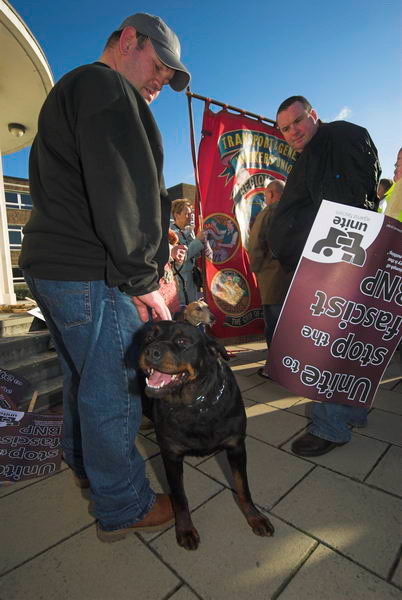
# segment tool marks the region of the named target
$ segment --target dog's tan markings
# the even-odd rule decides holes
[[[190,363],[183,363],[177,366],[180,372],[185,371],[187,371],[189,375],[187,381],[191,381],[197,378],[198,373]]]
[[[158,364],[158,370],[164,372],[172,374],[183,371],[186,369],[178,366],[174,356],[170,353],[166,352],[163,357],[163,361]],[[142,353],[139,360],[139,365],[142,370],[146,371],[151,366]]]
[[[238,444],[239,439],[236,435],[236,437],[233,437],[225,439],[224,444],[227,447],[236,447]]]
[[[147,370],[148,366],[148,365],[142,353],[139,360],[139,365],[142,371],[143,369],[143,371]]]
[[[241,505],[244,505],[246,502],[246,494],[242,478],[238,470],[234,471],[232,471],[232,473],[234,481],[235,489],[238,495],[238,498]]]
[[[158,364],[158,370],[169,373],[177,373],[178,371],[182,371],[182,370],[175,359],[174,355],[169,352],[163,353],[163,357],[162,361]]]

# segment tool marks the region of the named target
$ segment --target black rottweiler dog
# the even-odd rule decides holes
[[[194,326],[184,322],[160,321],[148,331],[140,357],[140,366],[147,376],[145,394],[152,400],[154,424],[171,492],[176,521],[176,536],[179,545],[189,550],[197,549],[200,539],[198,533],[192,522],[183,483],[183,459],[185,455],[204,456],[225,448],[232,473],[240,507],[248,523],[256,535],[273,536],[274,529],[268,518],[258,511],[252,500],[247,480],[245,439],[246,429],[246,416],[241,394],[233,373],[222,359],[220,346]]]

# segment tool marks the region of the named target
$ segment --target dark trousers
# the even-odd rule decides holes
[[[274,331],[282,308],[283,303],[279,304],[266,304],[262,305],[263,311],[263,315],[265,323],[265,335],[268,348],[271,343]]]

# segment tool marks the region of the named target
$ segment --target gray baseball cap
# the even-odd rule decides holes
[[[117,30],[117,32],[128,26],[133,26],[140,33],[149,37],[156,52],[160,60],[167,66],[176,71],[169,83],[173,90],[178,91],[182,91],[189,84],[191,77],[190,73],[180,60],[180,43],[176,35],[166,24],[160,17],[144,13],[137,13],[126,18]]]

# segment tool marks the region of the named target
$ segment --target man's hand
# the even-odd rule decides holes
[[[148,308],[152,310],[152,317],[156,320],[171,320],[171,314],[161,294],[157,291],[154,291],[140,296],[133,296],[132,300],[137,309],[139,315],[142,321],[145,322],[149,321],[150,317]]]
[[[170,253],[171,257],[175,262],[180,263],[184,262],[187,253],[187,249],[185,245],[177,245],[173,246]]]

